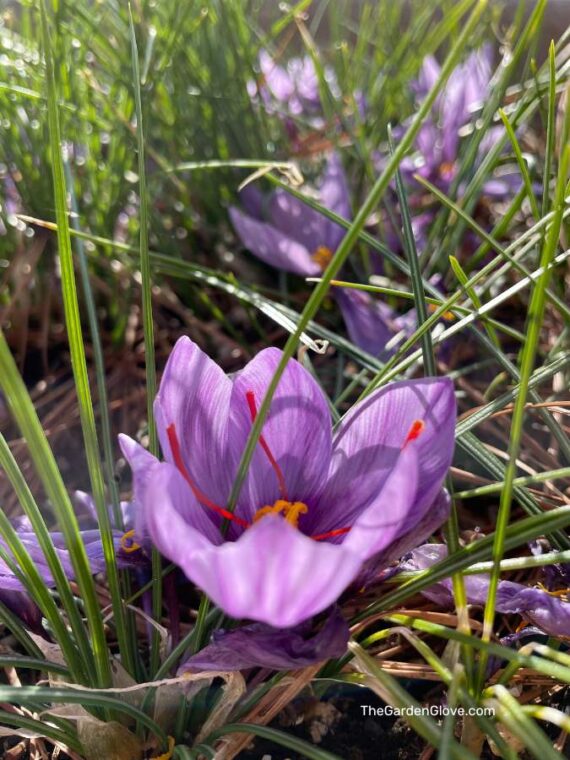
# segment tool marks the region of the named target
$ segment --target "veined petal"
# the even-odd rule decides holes
[[[154,406],[156,423],[162,449],[166,460],[174,463],[167,431],[168,426],[174,424],[183,460],[196,485],[215,503],[224,503],[229,494],[234,474],[227,465],[227,431],[232,383],[220,367],[192,341],[186,337],[181,337],[177,342],[170,355],[164,371]]]
[[[241,494],[240,503],[243,507],[242,516],[252,518],[257,509],[272,504],[278,499],[299,500],[310,505],[318,497],[324,486],[331,455],[331,421],[327,402],[318,384],[304,367],[294,359],[290,359],[277,387],[261,434],[282,473],[287,493],[281,491],[277,473],[262,446],[258,444]],[[283,354],[273,347],[260,352],[235,378],[231,399],[230,422],[230,444],[236,461],[241,457],[253,424],[250,405],[252,397],[258,410]]]
[[[203,590],[226,614],[236,618],[253,619],[277,627],[291,627],[311,617],[331,605],[357,575],[361,565],[360,558],[342,547],[312,540],[278,516],[268,515],[243,532],[237,540],[215,545],[208,536],[188,522],[188,491],[182,478],[172,466],[163,463],[153,475],[145,495],[145,516],[150,536],[160,552],[181,568],[187,577]]]
[[[439,492],[453,456],[456,408],[453,384],[448,378],[432,378],[394,383],[374,392],[353,407],[340,423],[333,441],[333,455],[326,488],[319,501],[318,509],[314,510],[314,532],[320,533],[353,524],[358,517],[372,502],[381,491],[390,473],[396,464],[410,432],[417,424],[421,426],[414,444],[418,460],[418,491],[415,506],[418,515],[423,515]]]
[[[311,635],[311,626],[306,624],[287,629],[277,629],[261,623],[255,623],[228,631],[220,630],[215,631],[209,644],[186,661],[179,669],[178,675],[185,673],[211,670],[224,671],[242,670],[254,667],[261,667],[278,670],[299,669],[315,663],[342,656],[345,652],[349,634],[349,627],[338,610],[333,610],[319,631]]]
[[[181,566],[187,576],[205,591],[208,596],[230,616],[260,621],[279,628],[291,627],[309,618],[330,606],[356,577],[361,566],[361,558],[340,546],[312,540],[278,516],[268,515],[245,531],[238,540],[186,555]]]
[[[175,467],[168,463],[159,463],[154,468],[148,480],[142,506],[149,537],[163,555],[184,568],[183,557],[189,557],[196,551],[220,544],[223,539],[220,530],[220,521],[216,514],[213,519],[209,510],[198,502],[185,480]]]
[[[265,50],[261,50],[259,54],[259,61],[260,67],[265,83],[270,90],[275,99],[281,102],[285,102],[294,94],[294,84],[290,76],[285,68],[276,63],[269,53]]]
[[[419,522],[420,517],[416,508],[415,509],[419,476],[416,442],[413,442],[402,451],[395,466],[390,473],[378,495],[353,523],[349,532],[343,540],[343,547],[359,554],[366,560],[376,555],[388,546],[405,531]]]
[[[266,263],[289,272],[303,276],[317,275],[321,271],[319,266],[311,257],[312,250],[308,250],[302,242],[298,242],[294,227],[299,222],[291,221],[290,230],[286,233],[274,226],[257,220],[232,207],[229,212],[232,223],[244,246],[260,259]]]

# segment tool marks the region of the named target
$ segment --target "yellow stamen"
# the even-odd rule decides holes
[[[333,253],[328,247],[324,246],[319,246],[313,253],[311,257],[314,262],[324,271],[332,259]]]
[[[298,528],[298,522],[301,515],[309,512],[307,505],[301,502],[291,502],[280,499],[275,502],[273,506],[268,505],[258,509],[253,518],[254,523],[269,514],[283,514],[286,521],[294,527]]]
[[[439,173],[440,177],[447,177],[453,173],[455,169],[455,165],[454,162],[443,162],[439,168]]]
[[[529,624],[527,621],[523,620],[519,623],[519,624],[515,630],[515,633],[518,633],[528,626]]]
[[[454,313],[451,311],[447,311],[442,314],[442,318],[447,321],[452,321],[456,318],[455,317]],[[437,309],[439,307],[434,304],[428,304],[428,311],[433,314]]]
[[[136,530],[132,529],[125,533],[121,538],[120,543],[121,548],[124,552],[129,553],[135,552],[141,548],[141,546],[133,540],[133,538]]]
[[[171,760],[174,751],[175,745],[175,741],[173,737],[169,735],[168,740],[168,748],[167,752],[153,758],[153,760]]]
[[[566,588],[553,591],[546,588],[540,581],[537,585],[540,590],[554,597],[567,597],[570,593],[570,589]]]

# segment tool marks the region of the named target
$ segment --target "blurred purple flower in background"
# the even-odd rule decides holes
[[[415,141],[416,153],[401,162],[402,175],[412,190],[409,197],[410,208],[414,211],[413,226],[418,246],[423,247],[427,238],[427,233],[439,207],[430,207],[429,196],[414,180],[415,173],[426,179],[448,195],[454,182],[457,178],[463,130],[473,123],[476,115],[490,95],[491,90],[493,50],[491,45],[487,44],[472,53],[452,72],[444,89],[437,98],[430,114],[421,127]],[[521,185],[519,173],[508,167],[502,174],[488,179],[482,187],[481,197],[498,201],[507,200],[514,195]],[[419,105],[440,77],[441,68],[433,56],[427,56],[418,77],[412,87]],[[504,134],[504,127],[490,127],[481,143],[473,172],[488,152]],[[383,168],[386,158],[380,155],[377,162],[379,168]],[[465,189],[459,186],[458,195]]]
[[[41,613],[29,596],[24,585],[12,570],[9,564],[0,557],[0,600],[31,627],[37,629],[41,621]],[[34,562],[46,586],[54,587],[55,583],[44,554],[39,544],[37,536],[27,518],[20,518],[15,525],[18,536]],[[94,575],[105,571],[106,567],[100,531],[96,527],[79,531],[84,543],[91,571]],[[119,568],[126,568],[138,565],[143,561],[139,552],[132,552],[122,533],[115,530],[113,536],[117,561]],[[54,530],[50,535],[66,576],[72,581],[75,577],[73,566],[65,542],[63,533]],[[11,557],[10,551],[4,540],[0,538],[0,547]],[[83,501],[85,494],[80,492],[79,500]]]
[[[415,536],[416,545],[434,532],[445,516],[439,508],[443,480],[450,465],[454,446],[455,400],[452,382],[446,378],[405,381],[381,388],[351,408],[333,434],[327,401],[313,377],[296,360],[290,360],[277,388],[234,513],[226,511],[225,507],[252,424],[283,353],[270,347],[257,355],[243,370],[230,378],[188,338],[179,339],[168,361],[154,408],[164,460],[160,463],[132,439],[121,435],[121,447],[133,470],[135,500],[142,513],[140,520],[152,542],[227,614],[284,628],[297,625],[329,607],[370,562],[382,567],[393,545],[406,535]]]
[[[247,87],[251,98],[255,98],[258,94],[269,113],[277,109],[283,114],[298,116],[304,113],[314,114],[319,112],[321,106],[319,93],[318,78],[312,61],[309,56],[291,58],[285,66],[280,65],[266,50],[262,50],[259,55],[260,78],[258,82],[250,82]]]
[[[240,195],[245,212],[235,207],[230,208],[230,218],[243,245],[264,262],[282,270],[303,276],[319,276],[326,268],[345,234],[345,230],[284,190],[278,189],[265,198],[256,187],[248,186]],[[331,293],[335,298],[343,315],[350,338],[359,347],[377,357],[383,354],[387,343],[400,329],[400,319],[388,305],[362,291],[344,288],[332,288]],[[329,158],[318,189],[318,199],[321,205],[347,220],[351,219],[350,198],[346,179],[339,156],[333,153]]]
[[[529,587],[522,584],[504,580],[499,581],[495,609],[500,613],[521,615],[529,623],[549,635],[569,637],[570,633],[570,603],[562,600],[552,593],[543,588]],[[426,569],[447,557],[447,547],[442,544],[428,544],[415,549],[401,564],[399,569],[407,571]],[[488,596],[489,576],[484,574],[464,575],[468,603],[478,606],[484,606]],[[453,604],[452,579],[444,579],[420,592],[440,606],[448,606]]]

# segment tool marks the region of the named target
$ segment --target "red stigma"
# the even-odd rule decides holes
[[[329,531],[321,534],[310,536],[314,541],[320,541],[324,540],[348,533],[352,529],[349,527],[344,527],[346,528],[341,528]]]
[[[425,423],[423,420],[417,419],[412,424],[408,432],[405,440],[403,444],[402,449],[406,447],[409,443],[419,438],[423,432],[425,428]]]
[[[268,459],[276,474],[279,490],[283,499],[289,502],[285,480],[283,473],[271,451],[262,433],[259,438],[259,442]],[[255,395],[253,391],[250,390],[246,392],[246,397],[251,417],[252,423],[255,421],[257,414]]]
[[[178,470],[187,482],[195,497],[202,505],[211,509],[224,518],[231,520],[246,528],[250,526],[246,521],[211,501],[196,485],[189,474],[182,457],[180,446],[174,422],[167,427],[167,435],[175,465]]]

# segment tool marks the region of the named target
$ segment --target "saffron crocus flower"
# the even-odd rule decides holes
[[[269,114],[275,111],[286,117],[312,117],[311,126],[321,126],[322,122],[314,119],[322,114],[322,110],[318,78],[313,61],[309,56],[293,57],[284,65],[279,64],[266,50],[262,50],[259,55],[260,79],[256,82],[248,82],[248,91],[251,98],[255,100],[259,96]],[[325,66],[325,77],[332,93],[338,96],[338,87],[332,70]]]
[[[245,212],[235,207],[230,208],[230,218],[243,245],[264,262],[284,271],[303,276],[318,276],[325,270],[345,234],[345,230],[285,191],[278,189],[266,198],[253,186],[240,193]],[[357,345],[374,356],[382,355],[387,343],[399,330],[398,319],[387,305],[361,291],[334,288],[331,292],[335,297],[344,318],[350,338]],[[345,219],[351,219],[350,199],[346,180],[339,157],[334,153],[329,159],[318,190],[320,204]]]
[[[310,624],[304,623],[289,629],[276,629],[262,623],[253,623],[240,628],[226,631],[221,629],[215,631],[209,644],[182,664],[177,675],[188,672],[207,671],[227,671],[242,670],[254,667],[262,667],[274,670],[284,670],[297,669],[336,657],[342,656],[346,651],[346,646],[349,636],[349,628],[341,614],[336,610],[331,613],[318,633],[313,633]]]
[[[521,615],[528,623],[550,636],[570,637],[570,603],[560,598],[557,592],[550,592],[543,588],[532,587],[506,580],[500,580],[498,587],[495,609],[500,613]],[[442,544],[427,544],[412,551],[409,557],[401,563],[401,570],[424,570],[447,557],[447,547]],[[473,605],[484,606],[488,597],[489,583],[489,576],[484,574],[465,575],[464,580],[468,602]],[[452,579],[443,579],[421,593],[439,605],[446,606],[453,604]]]
[[[313,377],[296,360],[289,361],[277,388],[234,513],[225,507],[252,424],[283,353],[272,347],[261,352],[238,374],[229,377],[188,338],[179,339],[168,361],[153,409],[165,461],[161,463],[130,438],[121,435],[121,447],[133,470],[135,497],[145,531],[162,554],[172,561],[229,616],[264,622],[275,627],[292,627],[329,607],[371,561],[381,565],[383,555],[403,536],[422,526],[416,537],[419,542],[437,527],[425,522],[439,496],[454,448],[455,401],[452,383],[447,379],[428,379],[396,383],[376,391],[352,408],[333,434],[327,401]]]
[[[24,585],[6,562],[0,557],[0,600],[32,628],[38,629],[41,622],[40,612],[29,596]],[[35,564],[46,586],[54,587],[55,583],[44,554],[40,546],[36,535],[27,519],[23,518],[17,522],[16,531],[20,540],[24,545]],[[89,565],[93,575],[104,572],[106,568],[101,537],[98,528],[79,531],[84,542]],[[143,561],[139,552],[129,552],[132,544],[125,540],[121,533],[114,532],[115,551],[119,567],[126,568],[139,564]],[[66,576],[72,581],[75,577],[74,570],[62,532],[54,531],[50,535]],[[10,556],[10,552],[4,540],[0,538],[0,547]]]
[[[474,121],[476,113],[490,96],[492,75],[492,49],[489,44],[472,53],[452,72],[444,89],[437,98],[430,114],[421,127],[415,141],[416,153],[402,161],[401,168],[403,175],[413,190],[409,197],[410,207],[418,210],[412,221],[417,243],[422,247],[438,207],[426,208],[426,192],[418,188],[412,175],[417,174],[431,182],[448,195],[458,173],[462,130]],[[505,200],[514,195],[521,185],[521,179],[517,172],[508,168],[500,175],[496,175],[483,184],[481,195],[483,199]],[[433,56],[428,56],[424,61],[418,79],[412,86],[418,101],[422,101],[440,76],[441,68]],[[488,152],[504,133],[503,127],[492,127],[487,132],[481,143],[473,172]],[[378,161],[381,167],[385,160],[381,156]]]

